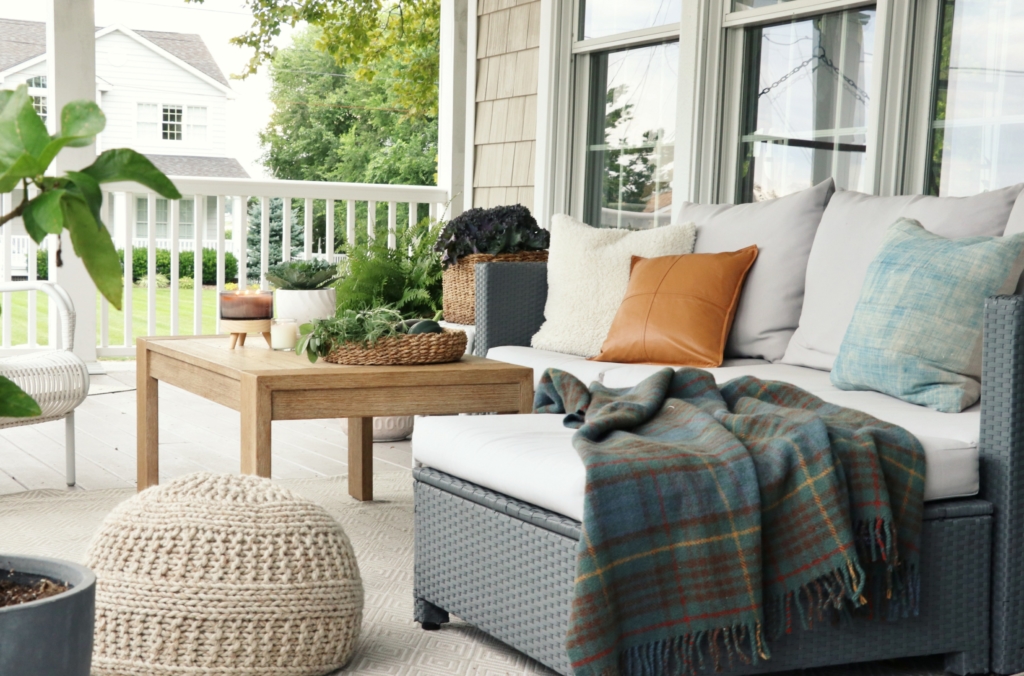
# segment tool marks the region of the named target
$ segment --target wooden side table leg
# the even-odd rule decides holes
[[[272,402],[270,389],[261,383],[257,376],[250,374],[243,374],[240,383],[241,451],[241,473],[246,474],[254,474],[268,479],[271,475],[271,438]]]
[[[373,417],[363,417],[361,418],[348,418],[348,449],[349,491],[351,496],[358,500],[368,501],[373,499]]]
[[[137,490],[141,491],[158,484],[159,478],[159,463],[158,459],[159,445],[158,418],[158,381],[149,376],[148,352],[145,340],[139,339],[137,343]]]

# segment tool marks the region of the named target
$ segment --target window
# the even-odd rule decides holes
[[[682,0],[632,0],[628,2],[621,0],[581,0],[581,16],[580,39],[585,40],[604,37],[615,34],[667,25],[678,22],[681,16]]]
[[[179,141],[183,139],[183,115],[181,106],[167,105],[162,106],[161,131],[161,138],[164,140],[172,140]]]
[[[875,9],[854,9],[781,24],[746,28],[742,116],[736,201],[744,202],[772,199],[801,190],[833,176],[839,189],[871,191],[865,164],[872,85],[875,30]]]
[[[189,106],[187,109],[187,133],[186,138],[189,143],[204,143],[207,139],[207,111],[206,107]]]
[[[190,240],[194,238],[195,214],[195,205],[193,199],[184,199],[179,202],[179,239]]]
[[[217,238],[217,196],[206,196],[206,232],[205,239],[215,241]]]
[[[139,103],[137,107],[137,136],[140,141],[156,141],[159,137],[158,131],[159,127],[158,116],[158,108],[157,104],[147,103]]]
[[[163,198],[157,198],[156,203],[156,207],[155,236],[160,239],[167,239],[169,231],[168,225],[169,217],[168,201]],[[136,197],[136,231],[135,238],[142,239],[148,238],[148,197]]]
[[[31,89],[34,88],[45,89],[47,86],[47,76],[36,76],[29,78],[26,82],[27,87]]]
[[[42,119],[44,123],[47,121],[47,97],[43,96],[32,96],[33,106],[35,111]]]
[[[671,187],[675,137],[676,88],[678,64],[678,41],[618,51],[601,53],[591,56],[590,68],[591,80],[586,154],[585,219],[588,223],[605,227],[648,228],[666,224],[671,220]]]
[[[35,111],[42,119],[44,123],[47,121],[47,98],[46,94],[47,82],[47,76],[35,76],[26,80],[26,85],[33,103],[33,107]]]
[[[935,78],[927,189],[933,195],[964,196],[1003,187],[1024,181],[1024,52],[1021,48],[1021,36],[1024,29],[1024,0],[942,0],[939,20],[940,34]]]

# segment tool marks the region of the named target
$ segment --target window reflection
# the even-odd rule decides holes
[[[802,190],[832,176],[842,189],[869,190],[865,165],[875,31],[875,9],[833,13],[779,25],[755,28],[747,30],[747,59],[737,200],[746,202],[771,199]]]
[[[682,0],[581,0],[582,12],[581,39],[592,39],[625,32],[670,24],[681,21]]]
[[[942,3],[941,28],[932,130],[932,146],[928,190],[933,195],[965,196],[1024,182],[1024,22],[1024,0],[946,0]]]
[[[670,223],[671,215],[678,58],[678,42],[595,55],[591,62],[591,94],[585,186],[585,220],[591,225],[607,227],[648,228]]]
[[[793,0],[733,0],[733,11],[741,11],[763,7],[772,6],[792,1]]]

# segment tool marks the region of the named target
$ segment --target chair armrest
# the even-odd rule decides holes
[[[979,454],[981,486],[980,496],[994,505],[992,592],[992,639],[991,670],[998,674],[1012,674],[1024,671],[1024,578],[1020,571],[1020,563],[1024,558],[1024,296],[995,296],[986,300],[985,307]]]
[[[76,317],[73,303],[68,293],[61,287],[54,283],[46,281],[14,281],[10,282],[0,282],[0,293],[39,291],[46,293],[54,304],[58,313],[62,335],[62,348],[70,351],[74,349],[74,337]]]
[[[529,346],[532,337],[544,322],[544,308],[547,296],[547,264],[543,262],[497,262],[475,264],[475,300],[476,335],[474,343],[474,355],[485,356],[490,348],[510,345]]]

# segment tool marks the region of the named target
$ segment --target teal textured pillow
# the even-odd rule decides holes
[[[903,219],[890,226],[879,252],[869,267],[856,309],[843,341],[830,377],[833,385],[844,390],[874,390],[943,412],[961,412],[980,398],[981,338],[985,297],[1014,291],[1024,263],[1024,234],[1005,238],[975,237],[951,240],[926,231],[917,221]]]

